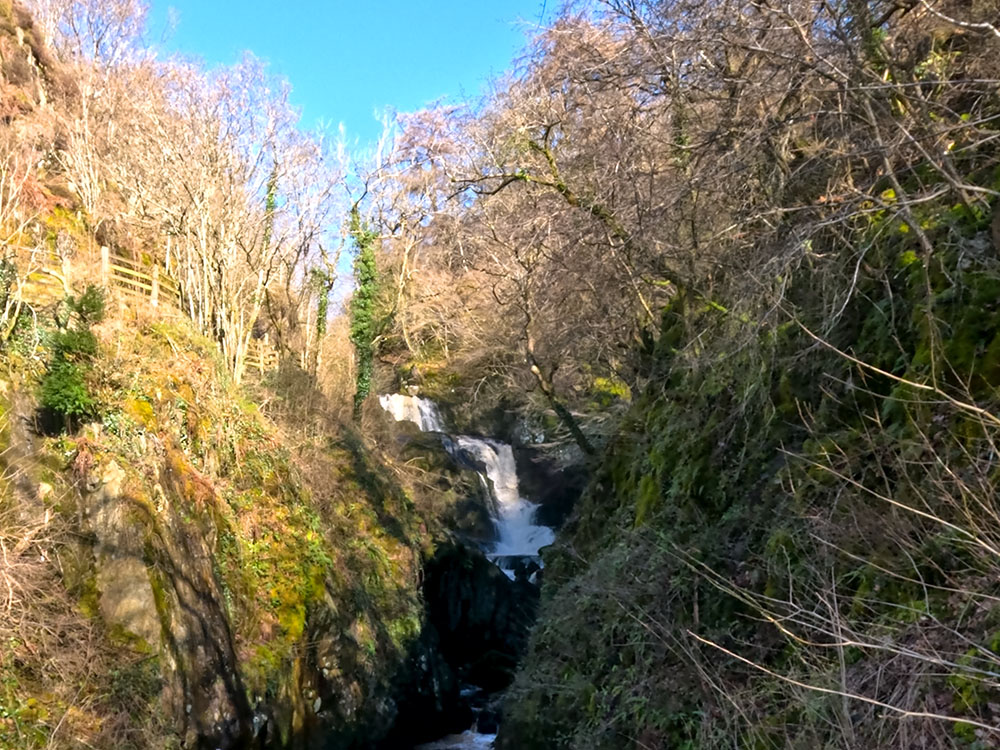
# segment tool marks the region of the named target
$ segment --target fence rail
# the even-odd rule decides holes
[[[278,353],[269,343],[266,333],[264,338],[256,340],[252,342],[245,358],[245,363],[247,371],[255,371],[262,375],[266,372],[277,369],[279,365],[279,357]]]
[[[101,274],[104,285],[109,288],[114,286],[139,295],[147,297],[150,305],[155,308],[164,305],[177,311],[182,311],[182,301],[178,282],[169,275],[163,267],[154,262],[145,266],[134,260],[112,252],[108,247],[101,247]]]
[[[105,246],[100,248],[101,260],[101,283],[108,290],[125,295],[134,301],[149,305],[161,315],[184,314],[183,298],[178,281],[169,274],[165,267],[156,262],[144,263],[114,252]],[[50,304],[73,292],[73,268],[70,258],[60,258],[53,250],[41,253],[33,252],[32,259],[22,289],[25,299],[36,304]],[[270,345],[266,336],[262,339],[253,340],[245,359],[246,370],[260,374],[277,369],[279,365],[279,355],[275,348]]]

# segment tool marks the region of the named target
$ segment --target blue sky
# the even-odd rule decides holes
[[[210,64],[235,62],[245,49],[270,63],[271,70],[291,81],[293,103],[303,111],[302,125],[311,127],[320,121],[345,125],[349,144],[356,139],[363,145],[376,138],[381,129],[373,113],[386,107],[409,112],[441,97],[455,98],[477,94],[490,75],[504,71],[541,19],[551,20],[557,0],[502,0],[498,3],[487,0],[284,0],[151,0],[150,35],[152,42],[161,42],[172,7],[179,23],[164,45],[166,49],[200,57]]]

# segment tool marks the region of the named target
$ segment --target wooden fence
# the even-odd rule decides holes
[[[101,285],[116,294],[122,294],[133,302],[150,305],[159,315],[184,314],[183,300],[179,283],[167,271],[165,267],[154,261],[144,262],[115,253],[105,246],[100,248],[101,262]],[[55,302],[73,293],[73,267],[69,257],[60,258],[53,250],[33,254],[23,289],[25,299],[35,304],[43,305]],[[252,341],[245,360],[246,370],[260,374],[277,369],[279,364],[279,353],[271,346],[266,335],[262,338]]]
[[[147,302],[153,309],[162,307],[179,312],[183,310],[179,284],[157,262],[145,264],[112,252],[108,247],[101,247],[101,279],[104,286],[109,289],[115,289]]]
[[[279,365],[279,357],[278,353],[269,343],[267,333],[263,338],[251,341],[250,346],[245,359],[246,371],[254,371],[261,375],[269,371],[277,369]]]

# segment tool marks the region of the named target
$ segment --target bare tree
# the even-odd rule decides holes
[[[66,61],[89,62],[99,71],[105,71],[132,63],[137,57],[143,57],[147,54],[142,41],[149,9],[148,4],[142,0],[26,0],[26,5],[31,12],[36,25],[42,32],[46,42]]]

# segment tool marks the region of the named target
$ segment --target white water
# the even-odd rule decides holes
[[[436,405],[430,400],[403,394],[384,394],[379,397],[380,404],[384,410],[391,414],[396,421],[410,421],[414,423],[424,432],[444,432],[444,428]]]
[[[487,750],[493,746],[496,735],[478,734],[470,730],[460,735],[452,735],[437,741],[417,746],[417,750],[445,750],[452,749],[473,750],[480,749]]]
[[[538,506],[520,495],[513,452],[510,445],[502,442],[468,436],[455,436],[455,445],[484,467],[486,478],[492,483],[495,506],[492,510],[498,538],[497,542],[485,551],[488,557],[499,565],[510,578],[514,576],[511,558],[537,557],[541,548],[554,542],[553,529],[535,524],[534,515]],[[435,404],[430,400],[403,394],[387,394],[379,397],[381,406],[398,421],[408,420],[416,424],[425,432],[445,432],[443,422]]]
[[[522,497],[519,492],[515,460],[511,446],[505,443],[466,436],[457,436],[456,444],[485,466],[486,477],[493,483],[493,493],[496,504],[494,519],[499,538],[487,555],[495,561],[506,557],[537,556],[541,548],[554,542],[554,531],[550,528],[535,524],[534,517],[537,505]]]

